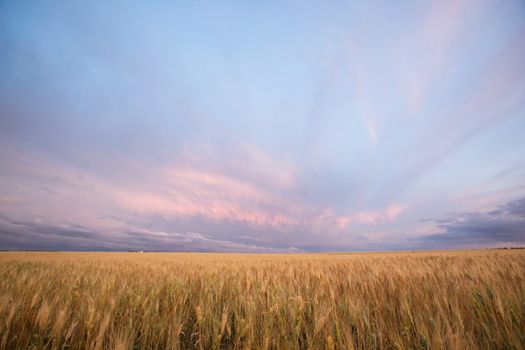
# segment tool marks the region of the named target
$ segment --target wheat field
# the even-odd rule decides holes
[[[525,250],[484,250],[476,251],[396,253],[263,255],[198,253],[58,253],[8,252],[0,253],[0,349],[521,349],[525,348]]]

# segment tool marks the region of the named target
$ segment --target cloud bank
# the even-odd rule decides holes
[[[502,205],[491,211],[479,212],[469,212],[451,215],[450,217],[438,220],[434,220],[438,232],[428,235],[422,239],[426,242],[454,246],[494,246],[525,245],[525,198],[521,198]]]

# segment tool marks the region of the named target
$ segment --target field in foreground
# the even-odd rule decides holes
[[[525,349],[525,251],[488,250],[484,251],[365,254],[248,255],[239,254],[133,253],[0,253],[0,349],[88,349],[92,348],[127,349],[354,349],[493,349]]]

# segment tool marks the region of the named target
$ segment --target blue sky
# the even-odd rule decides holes
[[[525,20],[525,4],[521,1],[427,1],[423,2],[324,2],[286,1],[272,2],[2,1],[0,9],[0,249],[116,249],[249,251],[258,252],[432,249],[525,245]]]

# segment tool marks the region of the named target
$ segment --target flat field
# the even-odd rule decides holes
[[[199,253],[0,253],[0,349],[330,349],[525,349],[525,250],[482,250],[402,253],[264,255]]]

